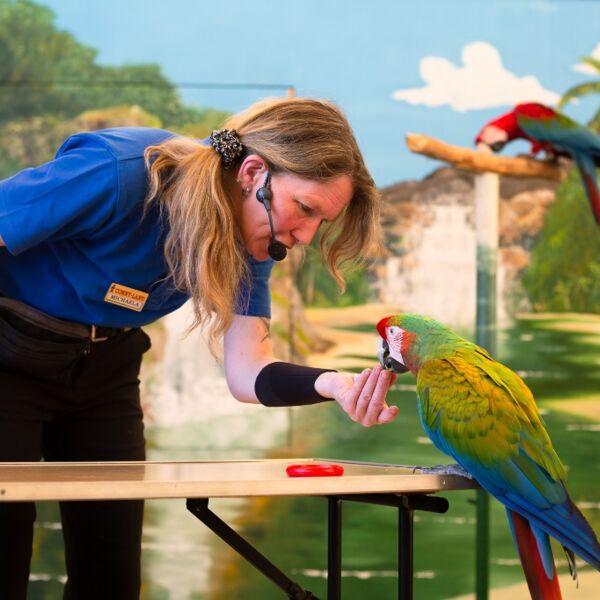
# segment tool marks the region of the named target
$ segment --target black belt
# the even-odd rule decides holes
[[[67,321],[62,320],[47,314],[23,302],[4,296],[0,295],[0,308],[4,308],[13,315],[35,327],[43,329],[59,335],[79,339],[87,339],[93,342],[98,342],[103,341],[121,334],[133,328],[122,328],[90,325]]]
[[[89,337],[91,342],[97,342],[104,341],[112,337],[119,335],[132,329],[131,327],[124,328],[120,328],[100,326],[91,325],[89,326],[84,326],[88,328],[88,335],[85,337]]]

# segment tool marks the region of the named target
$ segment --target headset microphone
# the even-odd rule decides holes
[[[268,253],[271,258],[276,261],[281,261],[287,256],[287,249],[285,245],[276,239],[272,219],[270,200],[271,202],[272,194],[270,187],[270,173],[268,172],[262,187],[257,190],[256,195],[257,200],[264,206],[267,212],[271,234],[271,240],[268,247]]]

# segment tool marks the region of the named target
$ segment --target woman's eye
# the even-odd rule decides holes
[[[299,207],[301,211],[307,215],[311,215],[313,213],[313,209],[309,206],[304,204],[301,202],[297,201]]]

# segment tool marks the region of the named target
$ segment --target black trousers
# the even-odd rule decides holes
[[[149,338],[141,329],[133,329],[101,342],[93,343],[58,376],[41,377],[3,366],[0,357],[0,461],[102,461],[145,460],[145,446],[138,378],[142,355],[150,346]],[[65,551],[67,575],[64,598],[70,600],[126,600],[140,598],[140,554],[143,507],[142,501],[73,501],[60,503]],[[34,503],[0,503],[0,600],[21,600],[26,598],[36,512]]]

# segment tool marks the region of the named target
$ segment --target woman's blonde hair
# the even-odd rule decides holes
[[[157,203],[168,223],[165,246],[165,257],[176,288],[189,294],[194,304],[194,327],[208,321],[213,313],[215,317],[209,328],[209,341],[213,350],[217,340],[230,325],[241,285],[248,276],[247,256],[235,216],[238,212],[233,204],[240,199],[227,193],[227,172],[222,168],[220,155],[211,147],[183,137],[174,137],[163,143],[146,149],[145,156],[150,182],[147,207]],[[343,291],[344,281],[339,269],[346,260],[362,260],[379,240],[379,195],[365,164],[351,129],[343,113],[333,103],[314,99],[291,98],[265,100],[228,119],[223,127],[236,130],[244,148],[243,157],[255,153],[264,159],[272,173],[289,173],[315,181],[326,181],[344,175],[350,176],[353,184],[353,196],[348,206],[335,222],[327,225],[321,237],[321,251],[324,262]]]

